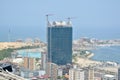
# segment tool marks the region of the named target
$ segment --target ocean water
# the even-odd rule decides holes
[[[116,62],[120,64],[120,46],[113,46],[109,47],[100,47],[94,50],[91,51],[95,54],[94,55],[92,58],[93,60],[102,61],[111,61]]]

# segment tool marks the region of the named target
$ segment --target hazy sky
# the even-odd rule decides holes
[[[92,37],[104,38],[106,37],[106,39],[112,37],[116,38],[120,38],[120,0],[0,0],[0,41],[7,40],[7,37],[9,29],[9,27],[11,31],[11,35],[12,39],[21,38],[26,38],[30,37],[34,38],[35,37],[39,37],[43,40],[47,39],[46,38],[46,21],[45,15],[49,13],[51,14],[55,14],[55,15],[50,17],[51,22],[52,21],[57,20],[67,20],[64,18],[71,17],[76,17],[76,18],[72,20],[74,30],[72,31],[74,32],[73,35],[75,39],[83,36]],[[108,36],[109,37],[103,35],[110,35]]]

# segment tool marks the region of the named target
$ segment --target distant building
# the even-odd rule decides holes
[[[18,40],[15,41],[17,42],[23,42],[23,40],[22,39],[18,39]]]
[[[103,75],[100,71],[96,72],[98,71],[94,72],[94,80],[102,80],[102,75]]]
[[[41,42],[39,38],[35,38],[34,41],[34,43],[40,43]]]
[[[68,65],[64,65],[63,70],[63,75],[69,74],[69,69],[73,68],[74,67],[70,64],[66,64]]]
[[[57,73],[58,65],[57,65],[53,63],[49,63],[51,62],[47,63],[46,68],[46,74],[49,76],[50,80],[57,80],[57,79],[58,74]]]
[[[88,79],[90,80],[94,80],[94,69],[92,68],[90,68],[88,74],[89,72],[88,77],[89,75]]]
[[[118,80],[120,80],[120,68],[118,68]]]
[[[61,77],[63,76],[63,71],[60,67],[58,70],[58,76]]]
[[[88,74],[89,70],[90,69],[86,68],[82,70],[84,70],[84,76],[85,76],[84,80],[89,80],[88,76],[89,78],[89,72]]]
[[[41,57],[42,53],[36,49],[30,50],[26,50],[28,49],[24,50],[19,50],[17,51],[18,55],[19,56],[23,59],[24,63],[23,61],[23,67],[28,68],[26,69],[33,70],[40,69],[41,59],[42,55]]]
[[[24,57],[24,62],[23,66],[28,69],[31,70],[35,70],[35,58]]]
[[[48,46],[48,61],[52,62],[58,65],[64,65],[68,63],[71,63],[72,61],[72,25],[71,27],[70,22],[67,23],[62,21],[58,22],[56,21],[48,25],[47,30]]]
[[[46,52],[42,52],[41,57],[42,55],[41,60],[41,69],[44,70],[46,69],[47,57],[47,53]]]
[[[70,69],[69,72],[69,80],[84,80],[85,76],[84,75],[84,71],[81,69]]]

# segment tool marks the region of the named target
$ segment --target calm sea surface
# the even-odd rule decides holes
[[[92,58],[93,60],[104,61],[112,61],[116,62],[120,64],[120,46],[113,46],[109,47],[100,47],[95,50],[93,50],[91,51],[95,54],[94,55]]]

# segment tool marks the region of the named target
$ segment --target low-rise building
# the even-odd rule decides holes
[[[69,80],[84,80],[85,76],[84,75],[84,71],[81,69],[76,69],[78,68],[74,69],[75,68],[69,70]]]
[[[46,73],[50,78],[52,80],[57,80],[57,78],[58,74],[57,76],[58,65],[54,63],[48,62],[46,66]]]

